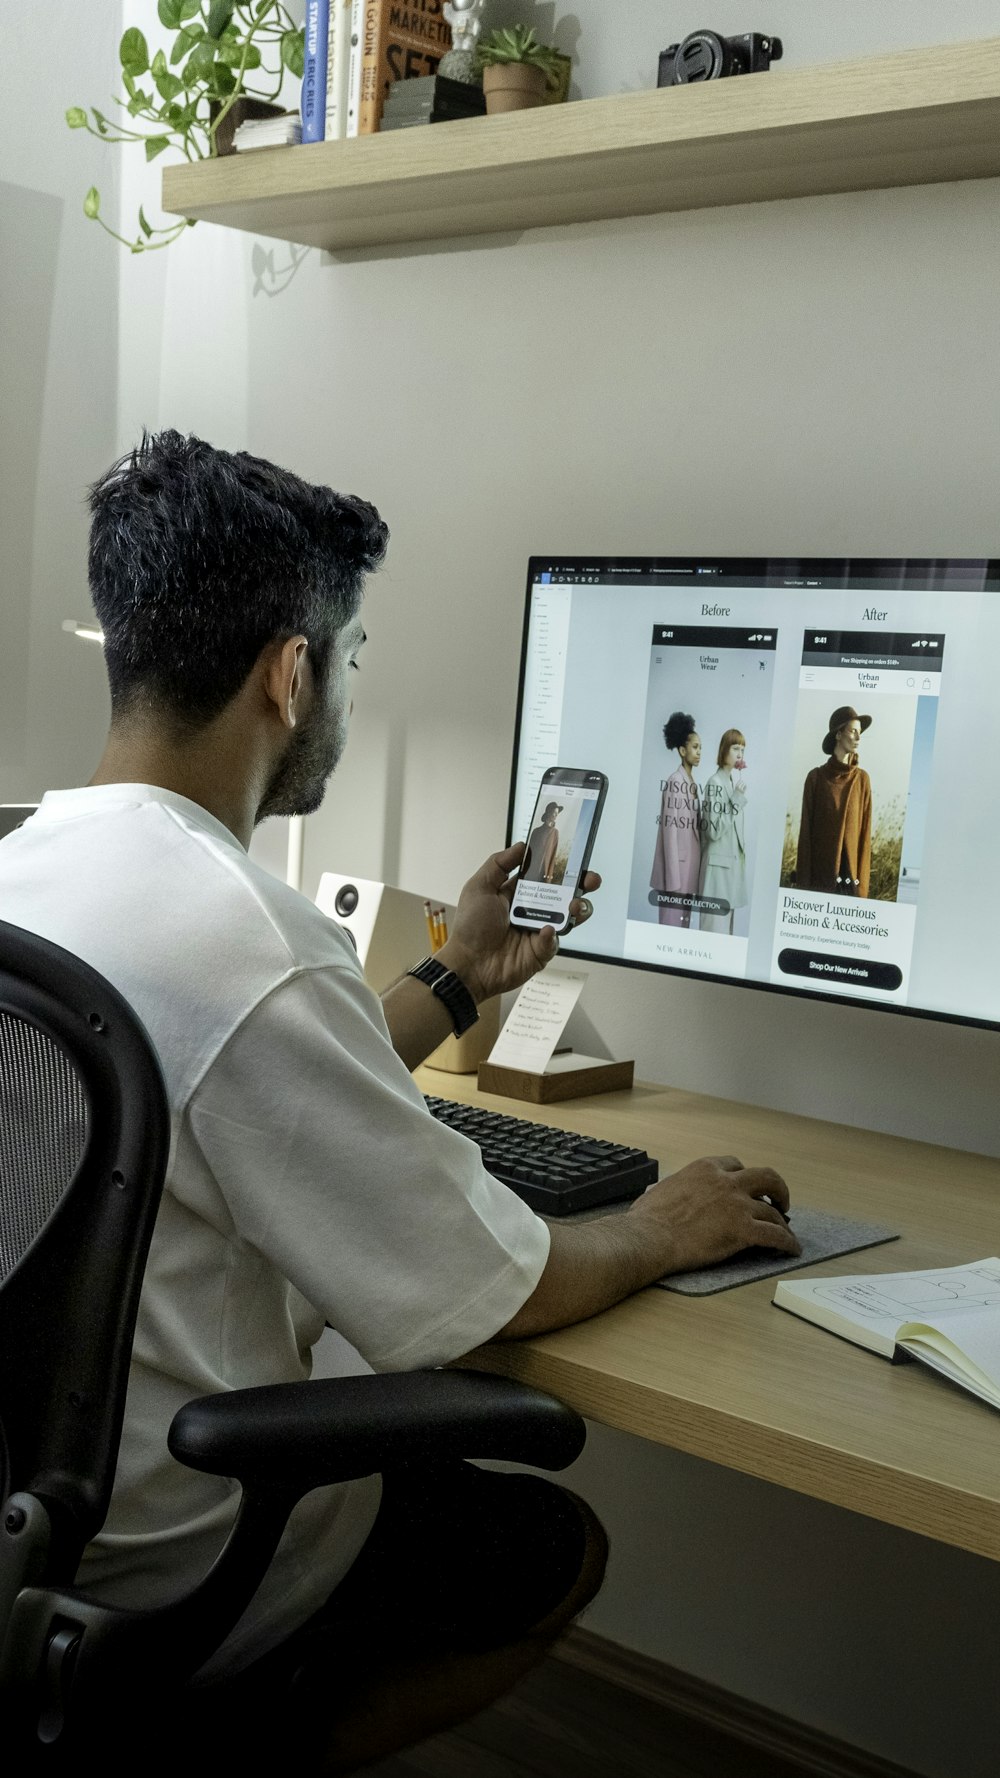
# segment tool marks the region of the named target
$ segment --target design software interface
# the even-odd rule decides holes
[[[544,770],[554,766],[603,770],[610,783],[593,865],[604,880],[590,922],[563,940],[563,952],[992,1024],[1000,1023],[1000,934],[991,901],[1000,873],[1000,829],[992,794],[1000,639],[1000,563],[980,561],[780,561],[695,558],[592,560],[532,558],[529,569],[510,812],[512,837],[527,833]]]

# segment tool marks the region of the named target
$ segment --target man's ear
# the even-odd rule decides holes
[[[307,662],[308,641],[303,635],[294,635],[283,642],[271,644],[270,656],[265,668],[264,684],[266,693],[275,706],[283,724],[290,729],[294,728],[305,707],[305,700],[311,687],[311,675]]]

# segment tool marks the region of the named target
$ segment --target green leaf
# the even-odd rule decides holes
[[[220,63],[215,65],[213,72],[212,90],[216,96],[227,97],[236,91],[238,83],[235,75],[231,70]]]
[[[145,216],[142,206],[140,205],[138,214],[138,218],[141,230],[147,239],[151,238],[153,231]]]
[[[235,0],[212,0],[207,19],[207,34],[212,37],[218,39],[224,29],[229,23],[235,9]]]
[[[151,63],[151,71],[154,77],[167,72],[167,63],[164,51],[161,49],[156,52]]]
[[[211,74],[215,61],[217,45],[212,41],[206,40],[196,44],[185,64],[183,74],[185,85],[191,85],[193,81],[207,79]]]
[[[131,28],[125,32],[121,40],[119,53],[122,67],[128,73],[139,77],[149,69],[149,54],[146,38],[138,28]]]
[[[97,187],[91,187],[86,193],[83,206],[85,215],[91,219],[98,219],[100,203],[100,195]]]
[[[101,135],[106,135],[108,131],[109,121],[98,109],[92,107],[92,113],[98,130]]]
[[[281,39],[281,61],[295,77],[302,78],[304,71],[305,54],[304,37],[304,30],[284,32]]]
[[[244,60],[244,47],[238,43],[234,43],[224,40],[219,46],[219,60],[230,68],[238,68]],[[261,64],[261,53],[255,45],[250,45],[246,52],[246,65],[247,70],[258,68]]]
[[[85,128],[87,124],[87,115],[85,109],[78,107],[70,107],[65,114],[65,119],[69,128],[74,129]]]
[[[168,136],[153,136],[146,138],[145,146],[146,162],[150,162],[171,145]]]
[[[184,90],[182,81],[176,76],[165,70],[155,74],[155,81],[157,90],[164,101],[169,101],[173,99]]]
[[[181,30],[175,42],[170,58],[171,65],[175,65],[184,58],[200,39],[204,37],[204,27],[200,21],[196,21]]]
[[[161,22],[168,30],[177,30],[187,20],[192,18],[200,12],[200,0],[158,0],[158,14]]]
[[[135,117],[145,110],[152,109],[154,104],[152,95],[139,88],[129,103],[127,108],[131,116]]]

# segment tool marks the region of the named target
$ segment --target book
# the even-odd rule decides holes
[[[343,139],[347,134],[348,78],[349,70],[352,0],[329,0],[326,103],[324,136],[326,140]]]
[[[383,125],[378,135],[390,135],[395,130],[422,130],[423,124],[436,123],[461,123],[464,117],[476,117],[478,112],[452,112],[452,110],[436,110],[436,112],[428,112],[426,117],[391,117],[390,122],[383,118]]]
[[[301,97],[302,143],[308,143],[324,140],[328,30],[328,0],[306,0],[305,23],[305,55]]]
[[[463,110],[453,110],[446,107],[436,109],[428,113],[408,115],[392,118],[384,117],[379,133],[388,133],[448,122],[461,121],[479,114]]]
[[[363,33],[363,61],[359,107],[358,134],[376,133],[380,127],[386,94],[393,83],[433,74],[452,42],[451,28],[444,16],[442,0],[411,0],[409,5],[400,4],[400,0],[367,0]]]
[[[913,1357],[993,1406],[1000,1408],[1000,1259],[993,1257],[962,1266],[917,1272],[825,1277],[802,1281],[783,1280],[776,1285],[773,1303],[890,1360]]]
[[[445,105],[473,114],[485,112],[485,96],[481,87],[473,86],[438,75],[424,78],[417,78],[395,82],[390,87],[384,103],[383,118],[391,114],[395,116],[440,108]]]
[[[268,147],[297,144],[301,141],[301,126],[298,114],[293,112],[276,118],[249,120],[238,126],[234,134],[234,149],[241,152]]]
[[[346,134],[350,138],[358,134],[361,81],[363,61],[363,33],[366,10],[373,0],[351,0],[351,8],[348,57]]]

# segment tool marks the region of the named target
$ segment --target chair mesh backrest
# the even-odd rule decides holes
[[[0,1284],[9,1277],[44,1227],[73,1180],[86,1149],[89,1130],[89,1106],[84,1086],[68,1057],[56,1043],[27,1020],[0,1011]]]

